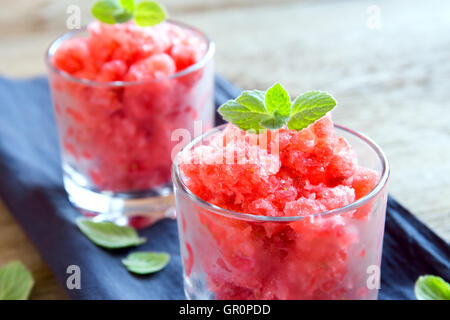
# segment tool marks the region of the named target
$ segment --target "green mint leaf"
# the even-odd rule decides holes
[[[134,0],[120,0],[120,4],[124,10],[128,12],[133,13],[135,7],[135,3]]]
[[[117,23],[123,23],[127,22],[133,18],[134,4],[134,0],[120,0],[121,9],[115,12],[114,17],[114,18]]]
[[[310,91],[298,96],[294,101],[292,105],[292,111],[287,125],[289,129],[298,130],[296,131],[302,130],[322,117],[336,106],[336,102],[330,94],[320,91]]]
[[[153,1],[143,1],[138,4],[135,9],[135,20],[138,26],[153,26],[158,24],[162,22],[166,19],[167,15],[165,11],[157,2]]]
[[[93,242],[98,245],[105,248],[112,249],[121,248],[139,245],[145,242],[146,238],[140,238],[135,229],[125,226],[118,226],[111,222],[97,222],[84,218],[80,218],[76,220],[76,224],[83,234]]]
[[[283,127],[286,123],[286,121],[288,118],[288,116],[281,115],[278,111],[279,110],[275,110],[274,114],[268,119],[261,121],[260,125],[267,129],[272,130],[278,129]]]
[[[120,12],[115,14],[114,17],[115,21],[118,23],[123,23],[127,22],[132,19],[133,15],[132,13],[126,11],[122,11]]]
[[[261,113],[268,113],[264,103],[265,92],[263,91],[257,90],[253,90],[251,91],[245,91],[241,93],[241,94],[236,100],[238,103],[248,108],[249,109],[257,111]]]
[[[252,94],[247,92],[248,93],[243,93],[244,97],[240,100],[241,96],[236,100],[229,100],[218,109],[218,111],[222,116],[226,120],[232,123],[237,126],[243,130],[254,130],[258,133],[263,128],[260,123],[263,121],[271,118],[271,115],[267,113],[267,111],[257,100],[257,93],[251,98]],[[237,100],[244,101],[245,105],[240,103]],[[251,103],[253,97],[255,104]]]
[[[285,89],[280,83],[277,83],[268,89],[265,95],[265,105],[269,113],[273,114],[276,110],[280,115],[289,117],[291,110],[291,103],[290,98],[288,93]]]
[[[116,20],[115,16],[123,12],[123,10],[120,5],[118,1],[114,0],[100,0],[95,3],[91,10],[94,17],[103,23],[112,24],[116,23]]]
[[[148,274],[156,272],[162,270],[168,263],[170,259],[170,255],[166,253],[148,252],[136,252],[128,255],[127,258],[122,260],[122,262],[127,268],[131,272],[138,274]]]
[[[441,278],[437,276],[426,275],[418,278],[415,284],[414,292],[418,300],[450,300],[450,284],[445,281]]]
[[[4,266],[0,268],[0,300],[27,300],[30,294],[34,284],[33,278],[30,272],[21,262],[17,261],[13,261]]]

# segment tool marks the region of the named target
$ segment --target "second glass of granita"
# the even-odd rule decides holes
[[[96,215],[101,219],[112,220],[122,224],[130,222],[129,217],[139,227],[161,218],[163,212],[170,207],[170,201],[158,201],[158,196],[168,196],[171,192],[171,152],[177,141],[172,141],[172,133],[176,129],[186,129],[193,134],[195,120],[201,121],[205,130],[213,125],[214,113],[213,93],[214,87],[214,44],[200,30],[169,20],[152,27],[139,27],[132,21],[126,23],[109,25],[96,21],[86,27],[63,35],[50,45],[46,59],[53,102],[60,138],[64,184],[72,203],[84,212]]]

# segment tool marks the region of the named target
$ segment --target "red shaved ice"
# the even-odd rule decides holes
[[[71,37],[62,41],[48,61],[55,68],[50,68],[50,82],[64,153],[65,172],[78,172],[83,178],[82,185],[100,191],[124,192],[145,191],[170,183],[171,150],[178,141],[171,141],[171,134],[175,129],[184,128],[193,134],[193,120],[202,120],[204,129],[213,124],[213,66],[211,61],[201,65],[195,71],[181,75],[177,73],[196,64],[204,57],[208,49],[208,40],[198,32],[171,22],[164,22],[152,27],[139,27],[132,21],[126,23],[109,25],[96,21],[88,26],[86,37]]]

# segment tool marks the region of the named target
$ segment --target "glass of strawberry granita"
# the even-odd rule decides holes
[[[257,134],[247,133],[230,124],[214,128],[191,142],[175,158],[172,171],[174,185],[179,235],[183,263],[185,292],[188,299],[377,299],[387,197],[388,163],[383,151],[369,138],[333,123],[328,115],[300,131],[282,129]]]
[[[177,22],[167,21],[152,27],[141,27],[132,22],[109,25],[96,21],[85,28],[65,34],[50,45],[47,55],[50,88],[60,137],[64,183],[70,199],[75,206],[89,213],[98,214],[105,218],[124,222],[126,217],[147,216],[146,224],[158,218],[170,204],[162,204],[155,200],[157,196],[165,196],[171,193],[170,174],[172,149],[179,141],[173,141],[172,132],[181,128],[193,133],[195,120],[201,121],[204,128],[212,127],[214,116],[213,94],[214,80],[214,45],[201,31]]]

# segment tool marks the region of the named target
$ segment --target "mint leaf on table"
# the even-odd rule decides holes
[[[289,129],[298,130],[302,130],[322,117],[336,106],[336,102],[333,97],[329,94],[325,92],[319,91],[311,91],[303,94],[297,97],[294,101],[292,107],[292,113],[287,125]]]
[[[136,7],[134,0],[99,0],[92,7],[91,12],[96,19],[104,23],[111,24],[128,22],[134,17],[137,25],[142,26],[152,26],[161,23],[166,19],[167,15],[164,9],[155,1],[142,1]]]
[[[418,278],[415,284],[414,292],[418,300],[450,300],[450,284],[445,281],[441,278],[437,276],[426,275]]]
[[[135,229],[127,226],[119,226],[111,222],[97,222],[84,218],[78,218],[76,223],[81,232],[94,243],[104,248],[113,249],[122,248],[139,245],[145,242],[147,239],[139,237]]]
[[[166,253],[148,252],[136,252],[128,255],[127,258],[122,260],[122,262],[127,268],[131,272],[138,274],[148,274],[157,272],[163,269],[168,263],[170,259],[170,255]]]
[[[270,88],[266,92],[257,90],[249,91],[244,91],[237,99],[228,101],[217,110],[223,118],[245,131],[251,130],[258,133],[263,129],[275,130],[281,128],[286,125],[290,129],[299,131],[318,120],[336,106],[336,102],[332,96],[325,92],[319,91],[309,91],[297,97],[292,104],[287,90],[279,83],[277,83]]]
[[[135,19],[136,23],[140,26],[153,26],[158,24],[162,22],[166,19],[167,15],[165,11],[157,2],[153,1],[145,1],[138,4],[135,10]]]
[[[24,300],[28,299],[34,284],[33,278],[30,272],[21,262],[17,261],[13,261],[4,266],[0,268],[0,300]]]

